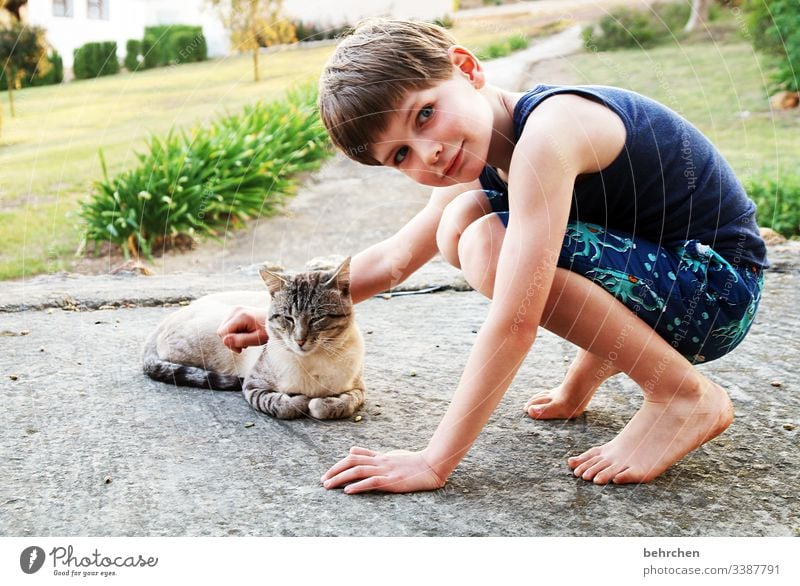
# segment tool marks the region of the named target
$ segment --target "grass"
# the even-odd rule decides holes
[[[773,176],[798,171],[797,154],[797,137],[800,130],[800,118],[793,112],[771,112],[768,103],[769,74],[749,43],[728,32],[724,44],[707,39],[683,40],[680,44],[672,43],[646,50],[627,50],[576,55],[568,60],[570,82],[589,84],[619,85],[652,97],[677,111],[698,127],[720,150],[743,181],[763,173]]]

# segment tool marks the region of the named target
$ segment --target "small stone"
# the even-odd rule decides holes
[[[357,415],[354,419],[354,422],[359,422],[363,419],[361,415]]]
[[[111,476],[108,475],[104,477],[103,482],[105,484],[109,484],[113,481],[112,480]]]
[[[39,352],[45,352],[45,348],[44,347],[40,347],[39,350]]]
[[[245,428],[250,428],[254,426],[256,424],[252,422],[245,422],[244,425]]]
[[[770,384],[772,386],[777,388],[782,387],[782,382],[778,380],[773,380]]]
[[[784,424],[782,428],[788,431],[792,431],[797,428],[796,427],[796,426],[792,424]]]
[[[380,407],[381,406],[380,403],[375,403],[376,408],[377,407]]]
[[[25,336],[30,334],[30,331],[28,330],[21,330],[19,333],[20,336]]]
[[[373,331],[371,330],[367,330],[369,331],[366,331],[367,336],[368,335],[373,334]]]
[[[564,362],[569,362],[569,360],[570,360],[568,356],[564,356],[563,359]]]
[[[410,377],[416,377],[417,375],[416,371],[411,371],[409,374]]]
[[[9,377],[12,381],[15,381],[19,379],[18,375],[14,374],[10,374]]]
[[[54,309],[52,308],[51,308],[46,311],[46,312],[48,315],[52,315],[54,313]]]

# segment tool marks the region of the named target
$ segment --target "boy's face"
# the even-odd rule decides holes
[[[474,180],[479,176],[486,162],[493,129],[493,112],[488,102],[478,90],[483,85],[482,78],[476,83],[471,75],[454,66],[454,74],[451,79],[437,83],[431,88],[409,92],[400,105],[390,116],[387,129],[377,136],[372,151],[373,156],[385,166],[394,167],[418,183],[436,187],[443,187]]]

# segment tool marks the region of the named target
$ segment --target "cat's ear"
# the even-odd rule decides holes
[[[285,285],[289,283],[284,276],[274,272],[270,271],[265,268],[260,268],[259,273],[264,281],[270,294],[273,295],[281,289]]]
[[[343,295],[349,295],[350,283],[350,265],[351,257],[348,256],[339,266],[334,272],[332,276],[324,283],[324,286],[329,287],[337,287]]]

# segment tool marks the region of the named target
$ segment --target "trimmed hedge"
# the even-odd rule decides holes
[[[126,55],[124,61],[125,66],[128,71],[136,71],[140,65],[139,58],[141,54],[142,42],[136,39],[129,39],[126,44]]]
[[[190,132],[172,131],[163,139],[150,137],[147,152],[137,154],[140,163],[138,167],[110,178],[100,152],[103,179],[95,184],[93,197],[82,204],[80,214],[85,223],[85,241],[109,242],[123,248],[125,255],[141,253],[149,257],[155,249],[166,247],[180,235],[192,237],[197,234],[216,236],[220,230],[239,220],[270,215],[294,189],[294,175],[301,171],[313,168],[328,154],[327,134],[316,112],[316,90],[309,87],[289,93],[284,101],[249,105],[241,114],[218,118],[210,127],[195,128]]]
[[[161,25],[146,27],[142,47],[142,53],[145,57],[145,68],[183,63],[203,61],[207,59],[207,43],[200,26],[180,25]]]
[[[120,65],[117,56],[117,43],[112,41],[107,42],[94,42],[85,44],[74,51],[73,71],[76,78],[81,79],[95,78],[101,76],[115,74],[120,71]]]

